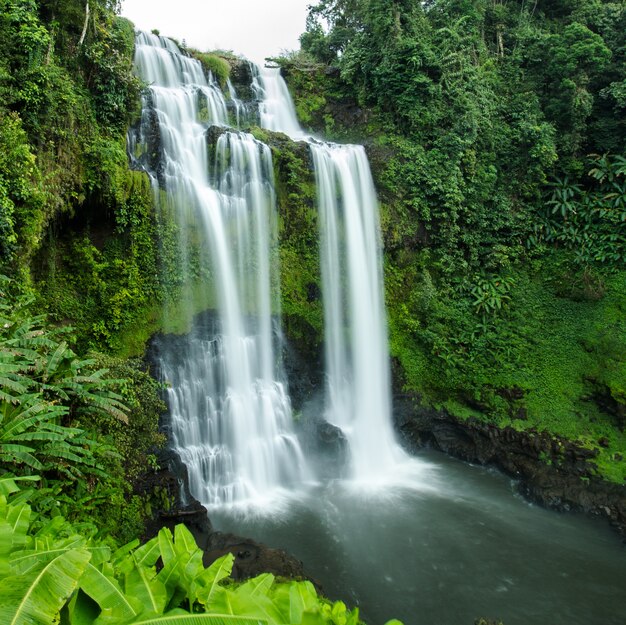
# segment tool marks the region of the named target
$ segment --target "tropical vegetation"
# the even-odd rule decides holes
[[[189,625],[359,625],[358,610],[349,611],[342,602],[331,603],[319,597],[309,581],[277,582],[272,574],[264,574],[239,584],[227,581],[235,558],[232,554],[223,555],[206,569],[203,564],[203,554],[185,525],[177,525],[173,534],[168,528],[161,529],[158,535],[141,546],[137,540],[113,550],[93,533],[95,528],[73,525],[61,517],[43,518],[35,514],[28,502],[29,494],[17,485],[24,479],[3,476],[0,481],[0,581],[3,591],[0,601],[0,619],[8,625],[39,623],[128,625],[132,624]]]
[[[311,6],[300,52],[278,60],[290,84],[301,121],[313,131],[366,144],[380,196],[391,348],[399,387],[419,404],[441,409],[461,419],[473,418],[519,429],[545,430],[574,440],[597,453],[598,474],[621,484],[626,476],[624,422],[626,411],[626,263],[625,164],[626,152],[626,13],[623,3],[600,0],[544,0],[537,2],[438,0],[422,3],[397,0],[322,0]]]
[[[290,84],[301,124],[332,139],[365,143],[380,196],[390,339],[396,388],[420,406],[434,407],[457,417],[565,436],[594,451],[598,476],[622,484],[626,476],[626,12],[620,0],[320,0],[311,6],[300,52],[277,60]],[[135,623],[359,623],[358,612],[319,597],[309,583],[277,580],[268,574],[238,585],[228,578],[232,560],[227,556],[206,568],[195,543],[183,526],[140,545],[136,541],[155,506],[170,506],[167,494],[144,492],[139,486],[154,470],[163,440],[157,425],[164,406],[142,357],[148,337],[163,326],[162,308],[173,329],[182,330],[176,227],[165,209],[157,212],[148,176],[129,169],[125,131],[139,118],[141,85],[132,72],[134,25],[116,15],[116,0],[0,0],[0,333],[0,620],[4,623],[124,624]],[[251,129],[272,146],[279,211],[282,305],[286,337],[313,361],[319,357],[322,329],[314,192],[306,151],[285,137]],[[233,56],[189,50],[225,85]]]

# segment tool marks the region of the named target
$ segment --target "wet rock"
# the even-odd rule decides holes
[[[232,573],[233,580],[243,580],[256,576],[262,573],[271,573],[278,576],[295,579],[309,579],[320,590],[320,583],[308,577],[305,574],[303,563],[281,549],[271,548],[248,538],[243,538],[230,533],[214,532],[209,535],[204,547],[203,564],[207,566],[227,553],[232,553],[235,558]]]
[[[227,59],[231,67],[230,78],[232,84],[236,91],[237,95],[242,101],[247,102],[254,100],[254,93],[252,89],[253,76],[252,73],[252,68],[249,62],[242,58],[232,57]]]
[[[473,419],[459,420],[445,412],[424,407],[415,402],[411,410],[402,410],[396,417],[396,426],[408,446],[415,449],[429,446],[466,461],[495,466],[519,480],[519,491],[534,502],[560,510],[578,510],[608,518],[613,526],[626,538],[626,486],[606,482],[597,476],[597,469],[592,460],[599,454],[597,450],[583,448],[570,441],[534,430],[518,431],[510,427],[503,428]],[[406,398],[401,398],[401,404],[406,405]]]
[[[336,458],[339,463],[344,463],[348,449],[348,442],[342,430],[338,427],[328,422],[324,421],[316,424],[317,444],[319,452],[324,455]]]
[[[151,519],[146,523],[143,540],[147,540],[157,535],[161,528],[166,527],[173,532],[176,525],[183,522],[200,545],[213,530],[206,509],[189,493],[187,468],[180,460],[177,454],[171,450],[167,449],[161,451],[158,457],[160,469],[149,475],[141,482],[147,493],[152,493],[150,500],[153,514]]]
[[[348,441],[341,428],[326,421],[322,418],[323,399],[316,415],[308,414],[300,425],[299,431],[306,456],[315,462],[316,467],[315,471],[317,476],[321,478],[333,479],[344,475],[348,466],[349,454],[349,448]]]

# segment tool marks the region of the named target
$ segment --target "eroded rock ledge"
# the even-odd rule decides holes
[[[550,508],[562,511],[579,510],[593,515],[606,517],[626,542],[626,486],[608,482],[598,477],[593,459],[596,454],[565,439],[534,430],[518,431],[511,427],[500,427],[473,419],[461,420],[443,410],[436,410],[417,405],[411,398],[396,398],[399,409],[395,411],[396,427],[408,447],[414,450],[425,447],[431,447],[468,462],[494,466],[519,480],[519,491],[530,500]]]
[[[173,533],[175,525],[182,523],[190,530],[203,554],[203,562],[206,567],[226,553],[231,553],[235,557],[231,577],[235,580],[240,581],[265,573],[272,573],[277,576],[293,579],[308,579],[321,591],[320,583],[305,574],[303,563],[282,549],[271,548],[252,539],[214,530],[205,508],[189,493],[187,471],[175,452],[164,450],[159,459],[161,469],[153,473],[142,483],[141,488],[158,496],[152,496],[153,512],[151,520],[147,523],[142,540],[147,540],[157,535],[161,528],[168,527]]]

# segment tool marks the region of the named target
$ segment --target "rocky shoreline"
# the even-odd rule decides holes
[[[626,486],[610,483],[597,477],[593,460],[595,453],[566,440],[539,431],[518,431],[510,427],[503,428],[474,419],[461,420],[445,411],[416,405],[414,398],[396,396],[395,425],[404,445],[413,453],[428,446],[467,462],[493,466],[517,480],[519,492],[528,499],[545,507],[559,511],[581,511],[594,516],[605,517],[626,543]],[[161,527],[172,527],[183,522],[191,531],[203,552],[206,566],[228,552],[234,554],[233,579],[242,580],[267,572],[286,578],[309,579],[321,591],[320,583],[306,575],[303,563],[282,549],[275,549],[251,539],[213,530],[206,509],[188,492],[186,470],[172,451],[164,451],[159,460],[162,468],[141,485],[145,492],[160,492],[152,518],[146,527],[144,539],[155,536]]]
[[[626,486],[608,482],[598,477],[593,459],[597,453],[581,447],[566,439],[534,430],[518,431],[511,427],[502,428],[473,418],[462,420],[443,410],[436,410],[416,404],[415,398],[397,397],[396,401],[395,426],[406,446],[414,451],[428,446],[467,462],[493,466],[517,480],[520,493],[531,501],[558,511],[581,511],[594,516],[605,517],[626,542]]]

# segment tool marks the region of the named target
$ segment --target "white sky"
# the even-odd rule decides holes
[[[315,0],[122,0],[122,15],[134,22],[136,28],[149,31],[157,28],[162,35],[173,37],[203,51],[218,49],[231,50],[259,63],[268,56],[277,56],[282,50],[297,50],[299,46],[298,37],[305,30],[306,5],[315,4]]]

